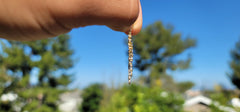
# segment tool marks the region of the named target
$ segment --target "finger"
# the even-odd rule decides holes
[[[139,3],[139,15],[137,19],[134,23],[132,27],[132,35],[136,35],[141,31],[142,27],[142,10],[140,0]]]
[[[131,27],[132,33],[132,35],[136,35],[141,31],[142,27],[142,10],[140,0],[139,1],[139,14],[137,19]],[[130,32],[125,32],[127,34]]]

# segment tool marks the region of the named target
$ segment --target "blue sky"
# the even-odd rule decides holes
[[[183,71],[170,72],[176,81],[182,81],[189,80],[196,83],[196,88],[204,87],[206,88],[210,88],[215,84],[220,83],[225,85],[228,87],[233,87],[225,74],[230,71],[228,64],[230,60],[230,51],[239,38],[240,34],[240,6],[239,8],[240,1],[234,0],[229,1],[223,0],[181,0],[142,0],[143,16],[143,27],[144,27],[157,21],[161,21],[165,24],[172,24],[175,28],[175,32],[180,32],[185,36],[189,35],[197,40],[197,46],[184,54],[190,53],[192,57],[192,65],[190,69]],[[112,83],[112,79],[116,83],[122,83],[127,82],[127,57],[126,52],[127,48],[124,43],[124,39],[126,39],[126,35],[123,33],[114,31],[104,26],[89,26],[86,27],[75,29],[70,32],[71,37],[71,46],[75,51],[74,58],[79,58],[75,65],[76,65],[72,71],[76,74],[74,83],[70,86],[75,87],[84,87],[91,83],[97,82]],[[135,71],[134,79],[139,76],[139,72]]]

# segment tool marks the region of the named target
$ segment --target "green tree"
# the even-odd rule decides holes
[[[235,48],[232,50],[231,51],[231,55],[232,59],[230,63],[230,67],[232,71],[228,75],[230,78],[232,83],[239,89],[240,89],[240,40],[235,44]]]
[[[83,97],[83,102],[80,108],[80,111],[83,112],[97,112],[100,106],[101,101],[103,97],[103,85],[101,84],[93,84],[89,86],[83,90],[82,99]]]
[[[73,63],[71,56],[73,53],[69,46],[69,36],[65,34],[55,38],[43,40],[28,42],[6,41],[1,41],[2,50],[0,50],[0,77],[5,77],[0,82],[1,89],[0,94],[4,94],[10,92],[17,93],[19,97],[15,104],[16,106],[18,103],[20,108],[21,106],[22,111],[26,110],[30,112],[54,112],[58,111],[57,102],[60,94],[67,89],[66,87],[71,81],[70,74],[67,74],[67,70],[72,67]],[[30,83],[30,78],[33,74],[33,71],[37,71],[37,75],[34,76],[38,78],[38,82],[35,84]],[[6,109],[5,111],[12,111]]]
[[[173,31],[173,27],[169,25],[169,26],[165,27],[161,22],[157,22],[151,25],[150,25],[144,29],[136,36],[134,38],[133,42],[135,58],[135,68],[136,68],[143,73],[148,73],[145,82],[150,85],[154,84],[156,79],[158,79],[163,75],[167,75],[167,70],[171,70],[173,71],[178,69],[182,69],[183,70],[189,68],[190,63],[191,61],[191,57],[190,59],[189,55],[187,59],[179,59],[177,56],[181,54],[188,49],[194,47],[196,43],[197,42],[189,37],[187,37],[183,38],[181,33],[176,33]]]
[[[192,88],[194,85],[194,83],[189,81],[184,81],[186,82],[181,82],[177,83],[177,85],[178,91],[183,92],[187,91],[187,90]]]

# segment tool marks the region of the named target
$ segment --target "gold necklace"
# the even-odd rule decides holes
[[[132,37],[132,33],[130,29],[128,36],[128,50],[129,48],[128,53],[128,83],[131,84],[132,75],[133,71],[132,67],[133,55],[133,48]]]

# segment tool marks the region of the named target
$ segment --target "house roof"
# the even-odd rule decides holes
[[[185,101],[184,106],[189,106],[197,104],[201,104],[210,105],[212,102],[212,100],[204,96],[200,95],[195,97],[194,97]]]

